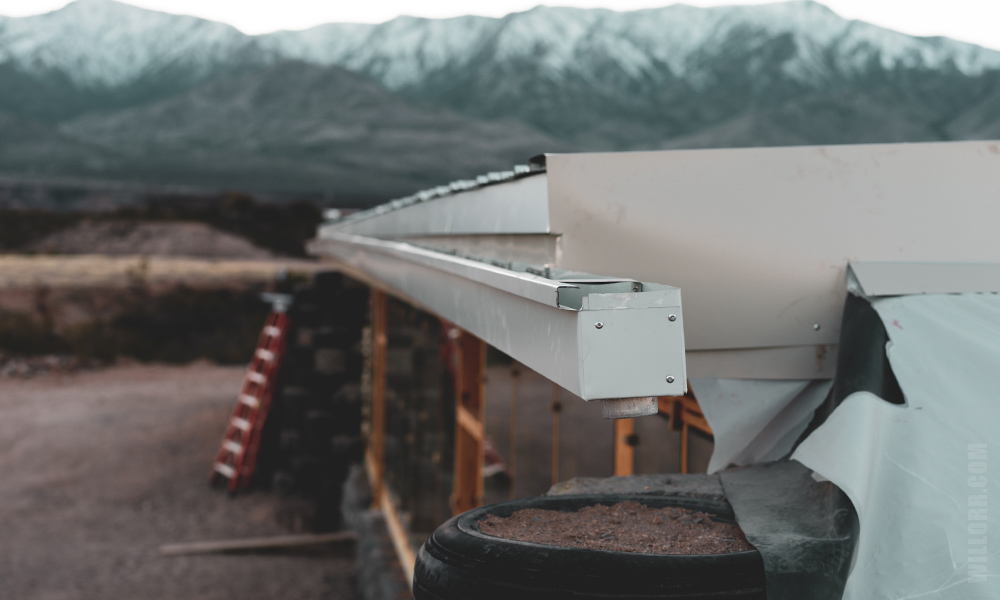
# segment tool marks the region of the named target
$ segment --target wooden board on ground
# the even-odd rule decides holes
[[[353,542],[357,537],[353,531],[342,531],[333,533],[277,536],[232,540],[203,541],[162,545],[159,552],[165,556],[173,556],[197,554],[273,549],[310,546],[336,543]]]

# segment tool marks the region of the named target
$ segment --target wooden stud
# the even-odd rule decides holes
[[[484,437],[484,428],[483,423],[478,420],[466,406],[459,405],[457,408],[457,414],[456,416],[458,424],[468,434],[478,441],[482,441]]]
[[[386,375],[387,331],[386,296],[384,292],[374,291],[372,295],[372,325],[373,333],[371,430],[369,438],[369,452],[372,462],[370,471],[373,499],[377,509],[384,489],[385,405]]]
[[[511,500],[516,499],[517,455],[517,416],[518,394],[519,387],[518,383],[520,372],[517,362],[512,362],[510,370],[510,379],[511,383],[510,396],[509,437],[508,468],[508,472],[510,484],[509,489],[509,497]]]
[[[713,435],[712,430],[698,404],[696,399],[691,393],[689,388],[688,394],[684,396],[658,398],[658,407],[660,414],[668,415],[673,429],[681,431],[681,473],[688,473],[690,429],[692,428],[707,435]]]
[[[614,421],[614,434],[615,438],[614,447],[614,476],[626,476],[634,473],[634,448],[630,443],[630,437],[635,433],[635,419],[618,419]]]
[[[559,482],[559,445],[560,447],[559,435],[561,406],[560,399],[560,388],[557,384],[553,383],[553,398],[551,406],[553,420],[552,425],[551,479],[552,486]]]
[[[685,410],[683,418],[686,423],[691,427],[707,435],[713,435],[713,431],[704,416],[700,412],[696,412],[689,410]]]
[[[448,335],[457,359],[455,373],[456,411],[455,454],[452,505],[454,515],[465,512],[481,505],[484,491],[483,467],[484,453],[485,381],[486,344],[474,336],[455,328],[456,335]]]
[[[384,489],[378,503],[384,517],[389,535],[397,555],[398,560],[406,578],[408,584],[412,590],[416,556],[405,528],[398,509],[388,490]]]
[[[411,589],[416,557],[407,534],[403,525],[403,520],[393,499],[387,488],[382,487],[377,495],[373,492],[374,507],[381,512],[385,520],[388,532],[401,567]],[[365,462],[370,481],[375,481],[377,468],[373,454],[368,452]]]
[[[688,456],[689,426],[685,421],[682,425],[681,442],[681,474],[688,474]]]

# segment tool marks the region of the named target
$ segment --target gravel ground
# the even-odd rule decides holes
[[[0,599],[220,599],[237,598],[354,599],[354,566],[353,548],[300,553],[245,554],[160,557],[157,549],[163,543],[276,535],[306,530],[309,518],[308,508],[294,500],[256,492],[234,498],[207,485],[208,470],[245,369],[196,364],[184,367],[132,366],[30,379],[0,379]]]

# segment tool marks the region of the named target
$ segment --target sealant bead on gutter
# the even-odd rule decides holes
[[[516,165],[512,168],[515,175],[522,175],[531,173],[531,167],[528,165]]]
[[[476,180],[479,185],[488,185],[490,182],[490,178],[486,175],[481,175],[477,176]]]
[[[515,176],[513,171],[502,171],[500,172],[489,172],[488,177],[489,181],[493,183],[497,183],[505,181],[511,179]]]

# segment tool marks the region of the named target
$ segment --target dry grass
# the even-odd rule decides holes
[[[250,282],[273,281],[282,268],[290,272],[312,273],[325,268],[322,263],[297,259],[251,260],[215,260],[175,257],[114,256],[88,255],[62,256],[39,255],[0,255],[0,290],[39,287],[128,287],[139,283],[150,284],[186,283],[192,285],[215,285],[233,282]]]

